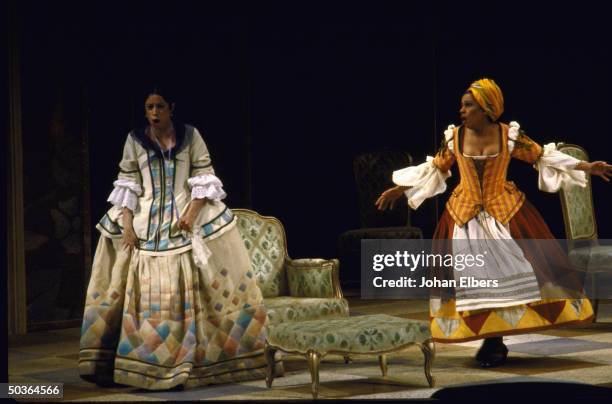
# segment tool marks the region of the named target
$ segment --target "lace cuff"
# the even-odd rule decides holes
[[[219,201],[225,198],[226,194],[223,189],[223,185],[219,178],[212,174],[202,174],[188,179],[188,183],[192,190],[192,199],[200,199],[207,198],[215,201]]]
[[[107,201],[112,203],[115,207],[119,208],[128,207],[132,212],[136,212],[138,208],[138,195],[142,194],[142,189],[140,185],[131,181],[123,179],[120,179],[113,182],[114,188]]]
[[[393,172],[393,182],[398,185],[411,187],[405,191],[408,201],[409,206],[413,209],[417,209],[425,199],[436,195],[442,193],[446,190],[446,179],[451,176],[451,171],[441,172],[433,163],[433,157],[427,155],[426,162],[416,166],[409,167],[399,170]]]
[[[575,170],[576,165],[581,161],[557,150],[555,143],[550,143],[543,146],[543,153],[534,166],[539,172],[538,185],[540,190],[548,192],[557,192],[562,186],[565,190],[576,185],[583,187],[587,185],[586,173],[581,170]]]

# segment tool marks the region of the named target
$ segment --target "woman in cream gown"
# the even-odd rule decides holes
[[[197,128],[172,119],[174,105],[167,95],[156,89],[145,100],[146,127],[128,133],[113,190],[108,200],[113,206],[96,226],[101,234],[95,254],[90,282],[87,290],[80,344],[79,371],[82,378],[103,385],[117,383],[155,390],[245,380],[266,377],[263,350],[266,334],[267,316],[246,249],[237,228],[234,214],[221,200],[226,196],[219,178],[215,176],[208,150]]]

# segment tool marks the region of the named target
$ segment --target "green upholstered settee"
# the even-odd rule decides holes
[[[264,303],[268,312],[270,326],[290,321],[303,321],[330,318],[345,317],[349,315],[348,302],[343,297],[339,281],[339,261],[335,259],[291,259],[288,254],[286,237],[282,223],[274,217],[262,216],[256,212],[244,209],[232,209],[237,217],[237,224],[250,256],[256,276],[264,298]]]

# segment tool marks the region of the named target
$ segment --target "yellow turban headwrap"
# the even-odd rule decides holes
[[[476,101],[491,119],[492,121],[496,121],[500,117],[504,110],[504,101],[502,91],[492,79],[483,78],[472,83],[467,91],[471,93]]]

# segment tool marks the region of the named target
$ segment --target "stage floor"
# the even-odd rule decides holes
[[[398,356],[389,355],[389,376],[382,378],[376,357],[356,357],[352,363],[345,365],[341,357],[331,355],[324,358],[320,368],[320,398],[353,399],[369,399],[428,398],[439,389],[470,384],[520,382],[564,382],[583,383],[595,386],[612,387],[612,301],[600,305],[598,322],[587,326],[562,328],[538,333],[507,337],[503,338],[510,351],[507,363],[501,367],[490,369],[481,369],[473,358],[481,341],[457,344],[436,344],[437,353],[432,372],[436,380],[436,388],[429,388],[423,372],[421,351],[416,348]],[[273,389],[266,388],[264,380],[196,388],[178,391],[147,391],[130,387],[100,388],[79,378],[77,368],[80,328],[72,328],[62,330],[39,332],[9,339],[8,365],[10,382],[64,382],[64,401],[101,401],[264,400],[311,399],[310,378],[306,362],[302,357],[288,356],[285,360],[285,377],[275,378]],[[352,315],[383,313],[412,319],[427,319],[427,301],[373,300],[360,300],[358,296],[348,296]]]

